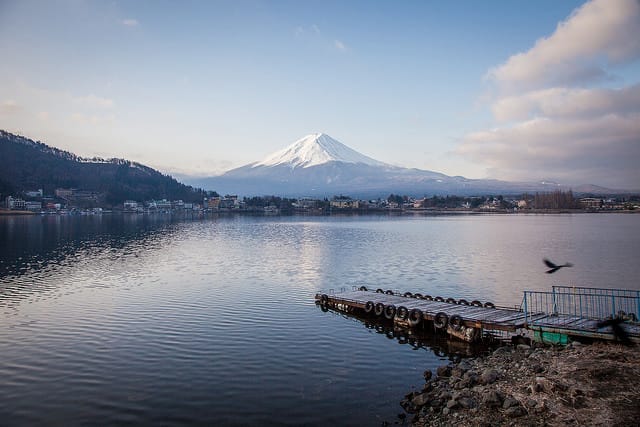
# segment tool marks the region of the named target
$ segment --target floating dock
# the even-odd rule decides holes
[[[400,327],[413,328],[430,324],[437,330],[441,330],[456,338],[469,342],[480,341],[486,333],[525,332],[532,331],[537,340],[555,343],[567,343],[570,337],[581,337],[610,340],[621,339],[611,325],[601,325],[605,319],[618,319],[629,341],[640,343],[640,327],[636,313],[640,308],[640,292],[631,296],[634,291],[612,290],[599,290],[595,288],[579,288],[555,287],[551,293],[526,291],[520,308],[497,307],[490,302],[472,301],[407,292],[401,294],[388,290],[378,289],[374,292],[362,286],[353,290],[339,293],[319,293],[314,297],[321,306],[349,313],[385,318]]]

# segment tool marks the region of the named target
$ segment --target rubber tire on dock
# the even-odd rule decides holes
[[[480,307],[484,306],[483,305],[480,301],[476,300],[473,300],[470,304],[472,305],[470,306]]]
[[[403,297],[413,297],[413,294],[410,292],[405,292],[403,295]]]
[[[444,302],[444,298],[440,296],[436,296],[436,297],[432,299],[435,301],[440,302]]]
[[[379,293],[384,293],[384,290],[380,288],[379,288],[374,292]]]
[[[368,291],[368,288],[365,286],[360,286],[359,290],[362,291]]]
[[[386,293],[384,294],[390,295],[394,295],[394,292],[392,290],[388,290],[384,292]]]
[[[460,299],[458,302],[459,305],[463,305],[468,306],[471,304],[466,300],[464,299]]]
[[[485,302],[484,307],[487,308],[491,308],[495,309],[496,308],[494,304],[491,302]]]
[[[375,305],[375,313],[377,316],[381,316],[384,312],[385,311],[385,307],[383,303],[380,302]]]
[[[396,307],[393,305],[387,305],[384,310],[384,314],[387,319],[391,320],[394,318],[396,311]]]
[[[423,317],[423,313],[420,309],[414,308],[409,313],[408,318],[410,325],[414,327],[418,325],[422,321]]]
[[[435,328],[440,329],[444,329],[448,325],[448,321],[449,319],[447,314],[443,312],[438,312],[435,316],[433,320],[434,326]]]
[[[413,298],[420,299],[424,298],[423,297],[423,295],[419,293],[415,293],[414,295],[413,293]]]
[[[404,306],[399,306],[396,311],[396,317],[400,319],[401,320],[407,320],[409,312],[409,310]]]
[[[456,304],[457,304],[457,300],[454,298],[450,298],[452,297],[448,298],[447,298],[445,302],[447,303]]]
[[[321,305],[327,305],[328,303],[328,295],[324,294],[322,294],[320,298],[320,301]]]
[[[463,319],[458,315],[452,315],[450,319],[449,320],[449,324],[455,331],[459,331],[462,328],[463,324]]]
[[[367,301],[365,305],[365,311],[368,315],[369,314],[373,312],[375,308],[375,304],[371,301]]]
[[[429,301],[433,301],[433,297],[432,296],[427,294],[428,295],[424,295],[422,299],[425,300]]]

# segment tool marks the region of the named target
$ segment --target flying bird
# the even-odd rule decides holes
[[[574,265],[570,263],[566,263],[562,265],[557,265],[549,260],[545,258],[543,261],[550,269],[545,273],[550,274],[551,274],[555,272],[564,267],[571,267]]]

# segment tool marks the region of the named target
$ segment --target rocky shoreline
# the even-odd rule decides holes
[[[640,350],[636,347],[628,347],[617,344],[599,343],[584,345],[576,342],[565,347],[535,346],[524,345],[499,347],[489,355],[440,366],[435,373],[428,371],[424,373],[426,382],[423,389],[407,394],[400,404],[411,418],[405,421],[406,414],[399,414],[403,424],[407,421],[413,426],[552,426],[583,425],[634,426],[640,425]]]

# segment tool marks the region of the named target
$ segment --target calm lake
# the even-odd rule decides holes
[[[403,395],[423,384],[422,371],[436,368],[447,359],[447,344],[406,345],[361,320],[322,310],[314,304],[314,293],[359,285],[487,301],[510,306],[519,305],[524,289],[545,290],[556,284],[640,289],[640,214],[581,214],[573,215],[525,215],[266,217],[232,216],[180,221],[164,216],[137,215],[0,217],[0,425],[375,425],[396,421]],[[545,274],[542,258],[575,264],[552,275]]]

